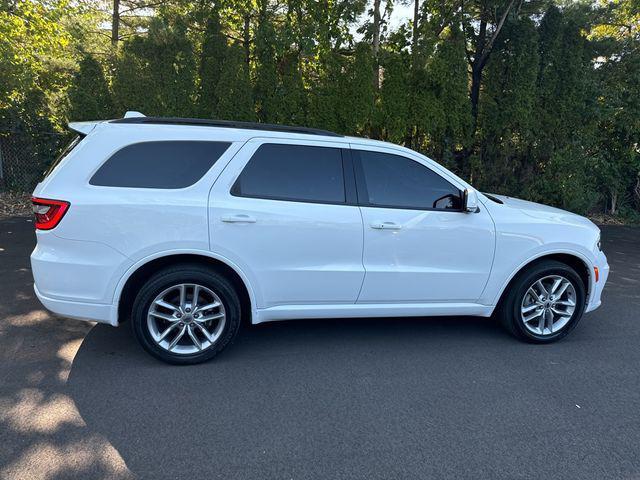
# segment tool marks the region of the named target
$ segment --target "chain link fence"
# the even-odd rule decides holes
[[[41,179],[45,171],[70,139],[71,135],[55,132],[47,132],[29,133],[9,131],[0,131],[0,191],[21,192],[30,193]]]

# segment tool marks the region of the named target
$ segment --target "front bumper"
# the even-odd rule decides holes
[[[602,304],[601,297],[602,293],[609,275],[610,269],[606,256],[602,251],[598,251],[595,265],[598,269],[599,273],[599,278],[597,282],[596,281],[592,282],[592,289],[588,303],[584,312],[590,312],[598,308]]]

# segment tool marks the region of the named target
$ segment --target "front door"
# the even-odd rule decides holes
[[[460,303],[475,302],[481,295],[490,273],[494,252],[494,223],[482,205],[477,213],[462,212],[462,190],[432,168],[420,156],[411,157],[383,148],[363,150],[353,144],[352,151],[364,227],[364,246],[363,261],[366,273],[358,303],[382,303],[443,302]]]

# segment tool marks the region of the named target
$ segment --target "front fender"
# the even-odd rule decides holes
[[[486,305],[496,306],[499,300],[512,279],[528,265],[535,261],[548,256],[560,254],[570,255],[580,260],[585,266],[589,274],[589,295],[591,296],[595,289],[595,281],[593,270],[595,259],[592,252],[576,244],[556,243],[558,244],[544,244],[528,250],[518,255],[507,255],[497,256],[492,273],[480,299],[480,303]]]

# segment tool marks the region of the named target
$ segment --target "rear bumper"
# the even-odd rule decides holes
[[[598,269],[599,273],[599,277],[598,281],[593,283],[593,286],[589,301],[585,310],[585,313],[590,312],[598,308],[602,304],[601,296],[610,272],[610,268],[605,255],[603,252],[598,252],[598,254],[595,265]]]
[[[105,244],[95,242],[71,240],[58,237],[51,231],[36,231],[38,242],[31,256],[31,263],[34,280],[34,290],[41,303],[49,310],[62,316],[78,319],[95,321],[117,326],[117,307],[113,306],[114,289],[122,275],[122,271],[130,263],[126,257]]]
[[[34,283],[34,290],[37,297],[46,309],[58,315],[70,318],[87,321],[94,321],[111,325],[117,327],[117,313],[113,305],[78,302],[51,298],[40,293],[36,285]]]

